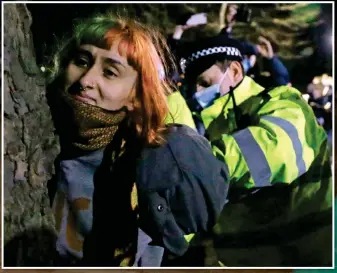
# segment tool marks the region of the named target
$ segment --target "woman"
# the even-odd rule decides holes
[[[147,189],[147,181],[169,181],[167,193],[171,190],[171,182],[177,178],[170,177],[171,169],[166,166],[179,166],[172,158],[169,163],[167,153],[169,141],[174,147],[175,139],[171,137],[165,123],[169,113],[167,98],[171,91],[168,84],[162,80],[158,68],[160,62],[166,67],[166,62],[162,57],[166,46],[158,33],[135,21],[109,16],[99,16],[80,23],[75,29],[74,35],[56,55],[52,77],[48,90],[48,98],[56,130],[60,138],[61,151],[56,166],[57,191],[54,201],[56,228],[58,233],[57,246],[63,265],[127,266],[160,265],[166,240],[166,225],[160,225],[154,230],[146,224],[154,217],[158,217],[148,212],[147,205],[152,199],[147,196],[153,189]],[[180,135],[177,143],[189,143],[194,139],[195,145],[189,149],[196,153],[205,154],[204,158],[211,157],[206,163],[216,160],[207,144],[187,128],[183,127],[186,132],[182,134],[179,128],[172,135]],[[189,225],[182,231],[176,227],[182,224],[176,224],[174,218],[170,216],[170,221],[175,223],[173,232],[180,231],[179,241],[183,239],[185,234],[198,231]],[[152,174],[152,166],[143,162],[155,162],[159,157],[164,163],[160,166],[162,171]],[[138,214],[136,184],[142,195],[142,214]],[[143,239],[153,236],[158,236],[152,241],[156,248],[142,245]],[[208,214],[203,224],[211,226],[210,222]],[[215,165],[223,177],[222,166]],[[213,207],[220,208],[222,199]],[[139,230],[140,225],[144,225],[145,233]],[[216,192],[213,185],[208,185],[212,192]],[[182,253],[182,248],[178,248],[177,253]],[[142,173],[142,180],[136,175]],[[185,241],[179,243],[185,247]],[[185,173],[180,169],[179,173]]]

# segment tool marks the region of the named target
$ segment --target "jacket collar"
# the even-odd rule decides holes
[[[229,93],[215,100],[213,104],[201,112],[201,116],[205,126],[207,128],[211,122],[213,120],[219,116],[222,113],[227,114],[228,110],[233,108],[233,101]],[[247,76],[245,76],[243,80],[238,84],[232,92],[233,92],[235,99],[237,107],[238,106],[251,97],[257,95],[265,89],[254,81],[254,80]]]

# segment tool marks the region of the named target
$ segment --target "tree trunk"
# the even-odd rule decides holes
[[[53,126],[45,95],[45,81],[42,74],[36,64],[34,50],[30,28],[32,21],[31,15],[24,4],[11,4],[4,4],[4,94],[4,146],[3,150],[4,156],[4,208],[4,266],[26,266],[51,265],[53,260],[45,256],[52,254],[55,248],[54,222],[51,212],[47,188],[47,182],[51,179],[53,172],[53,162],[59,150],[58,144],[53,132]]]

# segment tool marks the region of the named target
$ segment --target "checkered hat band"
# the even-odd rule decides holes
[[[180,62],[180,65],[183,71],[184,72],[187,66],[194,61],[200,58],[201,57],[213,54],[222,53],[224,53],[228,55],[229,56],[237,56],[242,57],[240,52],[237,48],[233,47],[211,47],[213,48],[204,49],[200,51],[198,51],[194,53],[189,57],[185,59],[186,58],[182,58]]]

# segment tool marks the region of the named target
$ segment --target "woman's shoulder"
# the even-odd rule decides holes
[[[220,173],[222,169],[226,168],[223,163],[216,158],[213,154],[211,146],[207,139],[201,135],[195,130],[186,125],[176,124],[170,124],[165,135],[165,140],[163,144],[157,147],[146,148],[142,150],[138,168],[138,172],[145,180],[150,181],[153,176],[157,180],[159,176],[170,185],[178,184],[182,182],[181,180],[174,178],[174,173],[180,172],[197,177],[202,178],[208,177],[215,173]]]

